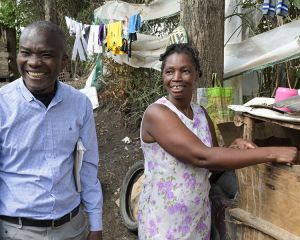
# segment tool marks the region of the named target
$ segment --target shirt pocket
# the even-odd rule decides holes
[[[75,124],[66,123],[63,125],[61,125],[56,128],[55,127],[53,139],[54,141],[54,149],[59,149],[62,151],[66,151],[67,154],[74,151],[77,140],[78,142],[79,136],[79,127]]]

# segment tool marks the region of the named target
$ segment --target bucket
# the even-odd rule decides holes
[[[283,100],[287,99],[294,96],[298,95],[298,90],[296,89],[282,87],[278,87],[275,94],[275,103],[280,101]],[[289,112],[291,112],[292,111],[288,108],[276,108],[282,111]]]

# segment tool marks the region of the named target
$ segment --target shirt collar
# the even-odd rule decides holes
[[[22,77],[21,77],[16,81],[19,81],[19,86],[21,93],[25,99],[25,100],[29,102],[34,100],[35,98],[31,92],[29,91],[25,85]],[[50,104],[51,106],[55,105],[63,100],[63,87],[61,82],[57,80],[57,88],[56,93]]]
[[[25,99],[25,100],[29,102],[34,100],[35,99],[31,92],[29,91],[25,85],[22,77],[21,77],[16,81],[20,81],[19,82],[18,86],[21,92],[21,93]]]

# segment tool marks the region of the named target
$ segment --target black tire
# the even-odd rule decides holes
[[[137,220],[133,215],[133,213],[131,205],[131,195],[134,184],[143,174],[144,172],[144,160],[140,160],[130,167],[125,176],[123,180],[122,185],[120,191],[120,212],[126,226],[130,231],[137,232],[138,225]]]

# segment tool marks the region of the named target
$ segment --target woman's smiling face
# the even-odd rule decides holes
[[[191,58],[188,54],[184,53],[176,53],[176,52],[166,57],[165,65],[162,74],[164,85],[169,94],[169,97],[175,99],[191,99],[193,92],[193,87],[197,77],[197,72]]]

